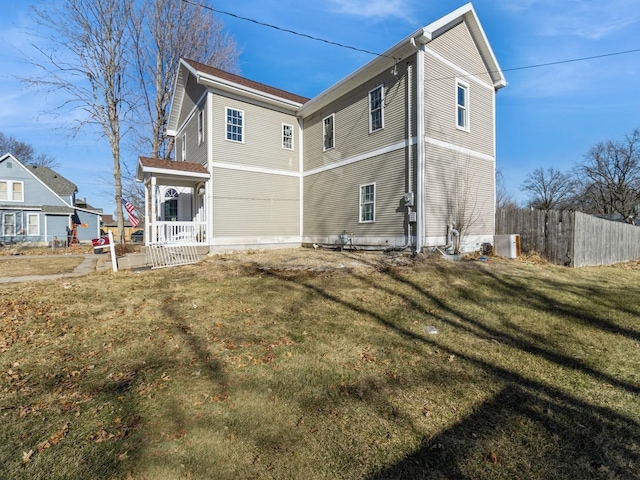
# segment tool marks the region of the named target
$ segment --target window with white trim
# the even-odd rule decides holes
[[[359,218],[360,223],[370,223],[375,221],[375,183],[360,185],[360,209]]]
[[[186,146],[187,138],[187,136],[185,132],[182,136],[181,153],[181,159],[182,161],[186,161],[187,150]]]
[[[293,150],[294,148],[293,138],[294,126],[286,124],[282,124],[282,148],[288,150]]]
[[[199,110],[198,117],[198,143],[199,145],[203,143],[204,139],[204,112],[203,110]]]
[[[235,142],[244,143],[244,111],[226,107],[225,106],[226,126],[226,139]]]
[[[335,114],[331,114],[323,119],[323,151],[325,151],[334,148],[335,121]]]
[[[39,214],[35,213],[27,213],[27,235],[32,236],[39,236]]]
[[[164,195],[164,221],[178,221],[178,203],[179,193],[173,188],[169,188]]]
[[[3,212],[2,215],[2,236],[15,236],[16,232],[16,217],[15,213],[11,213]]]
[[[24,202],[24,183],[20,181],[0,180],[0,200],[18,202]]]
[[[370,133],[384,128],[384,91],[383,89],[384,85],[380,85],[369,92],[369,131]]]
[[[456,84],[456,122],[457,128],[467,131],[469,131],[469,85],[457,79]]]

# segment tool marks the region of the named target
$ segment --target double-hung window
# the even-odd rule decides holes
[[[242,111],[227,107],[225,108],[226,122],[226,139],[230,141],[244,143],[244,112]]]
[[[334,148],[335,118],[335,114],[331,114],[323,119],[323,151],[325,151]]]
[[[27,213],[27,235],[32,236],[39,236],[39,214],[35,213]]]
[[[294,126],[286,124],[282,124],[282,148],[288,150],[294,150],[293,136]]]
[[[369,129],[370,133],[384,128],[384,94],[383,85],[377,87],[369,92]]]
[[[360,185],[360,211],[359,218],[360,223],[370,223],[375,221],[375,183]]]
[[[0,180],[0,200],[18,202],[24,202],[24,184],[22,181],[18,181]]]
[[[2,215],[2,236],[15,236],[16,232],[16,217],[15,213],[11,213],[4,212]]]
[[[469,85],[461,80],[456,80],[456,122],[457,128],[467,131],[469,131]]]

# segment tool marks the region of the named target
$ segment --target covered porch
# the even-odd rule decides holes
[[[206,168],[200,164],[143,157],[140,157],[135,178],[145,186],[145,245],[175,243],[186,244],[207,245],[211,236],[210,225],[208,221],[207,188],[210,175]]]

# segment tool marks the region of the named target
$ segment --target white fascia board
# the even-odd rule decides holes
[[[180,59],[178,70],[178,74],[176,77],[173,91],[171,107],[169,113],[169,119],[166,132],[168,136],[175,136],[178,127],[177,123],[180,115],[180,109],[182,105],[182,99],[183,99],[186,86],[184,82],[183,68],[190,71],[192,70],[188,64],[184,60]]]
[[[183,177],[198,178],[207,179],[211,176],[207,173],[203,173],[193,172],[178,170],[172,170],[160,168],[152,167],[143,167],[143,171],[146,173],[154,173],[168,176],[179,177]]]
[[[223,79],[198,72],[197,79],[198,83],[210,87],[238,94],[242,96],[256,99],[266,103],[283,107],[295,113],[303,104],[289,100],[254,89],[229,81]]]
[[[277,175],[281,176],[296,177],[296,178],[300,177],[300,172],[294,171],[283,170],[266,168],[262,167],[258,167],[247,165],[236,164],[221,162],[212,162],[212,168],[216,168],[248,172],[257,173]]]

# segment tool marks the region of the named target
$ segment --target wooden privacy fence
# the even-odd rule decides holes
[[[547,212],[539,210],[517,209],[498,209],[496,213],[496,235],[507,234],[519,234],[522,252],[536,252],[542,254],[552,263],[575,267],[612,264],[640,259],[640,228],[626,223],[612,221],[573,211],[553,211]]]

